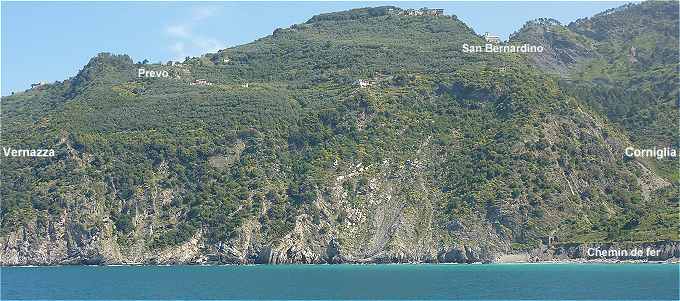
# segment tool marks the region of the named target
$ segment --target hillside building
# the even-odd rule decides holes
[[[369,80],[360,79],[355,83],[361,88],[365,88],[374,85],[372,84],[374,83]]]
[[[197,79],[190,83],[190,85],[208,86],[213,84],[209,82],[205,79]]]
[[[43,81],[40,82],[31,84],[30,87],[30,89],[33,89],[38,88],[42,86],[48,84],[45,82],[41,82]]]
[[[500,37],[498,36],[493,35],[488,32],[485,32],[484,36],[483,36],[484,38],[487,42],[496,44],[500,43]]]

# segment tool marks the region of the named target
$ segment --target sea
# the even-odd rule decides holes
[[[680,265],[673,264],[368,264],[364,265],[243,265],[209,266],[65,266],[43,267],[1,267],[0,296],[2,300],[680,300],[679,279]]]

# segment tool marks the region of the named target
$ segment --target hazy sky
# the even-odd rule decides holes
[[[369,6],[393,5],[405,8],[444,8],[447,15],[455,14],[478,33],[489,31],[498,34],[505,39],[527,21],[541,17],[555,18],[565,24],[582,17],[587,17],[609,8],[620,6],[626,2],[378,2],[128,2],[11,2],[3,1],[1,5],[1,93],[6,96],[12,91],[21,91],[27,89],[31,83],[41,81],[53,82],[74,76],[92,57],[101,52],[130,55],[136,62],[147,58],[152,62],[175,60],[249,42],[272,33],[274,29],[304,22],[316,14]]]

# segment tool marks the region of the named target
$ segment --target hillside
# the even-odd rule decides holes
[[[545,45],[547,51],[538,56],[529,57],[533,65],[549,72],[558,74],[565,79],[560,83],[564,90],[584,101],[592,108],[605,115],[608,119],[626,130],[636,144],[646,146],[678,146],[678,124],[668,120],[677,120],[678,96],[677,74],[678,70],[678,3],[671,1],[651,1],[636,5],[628,5],[573,22],[567,26],[548,20],[538,20],[527,24],[514,35],[510,40]],[[675,163],[669,170],[678,169]]]
[[[609,115],[609,98],[595,97],[601,87],[575,88],[593,82],[583,64],[596,64],[604,52],[603,43],[626,45],[629,37],[604,33],[599,24],[614,13],[569,25],[549,24],[563,33],[540,40],[562,59],[557,62],[521,54],[462,53],[461,44],[483,44],[483,38],[454,16],[404,16],[394,7],[377,7],[320,15],[250,43],[168,65],[135,63],[128,55],[98,54],[74,78],[2,98],[2,147],[55,149],[56,156],[44,158],[3,157],[0,245],[2,265],[34,264],[444,262],[493,262],[511,254],[525,254],[532,261],[566,257],[582,244],[653,244],[665,249],[659,260],[678,256],[678,176],[669,163],[623,157],[625,147],[642,144],[646,125],[662,123],[672,112],[666,97],[677,96],[677,82],[661,85],[658,77],[677,67],[677,59],[650,63],[641,77],[620,81],[660,97],[648,122],[625,126],[617,115]],[[636,12],[625,18],[653,18],[677,24],[678,16],[664,6],[645,3],[620,9]],[[138,77],[138,69],[167,71],[168,77]],[[518,37],[546,36],[540,28]],[[613,61],[601,74],[620,72]],[[673,131],[651,140],[665,142]],[[632,98],[626,105],[649,99]],[[549,75],[556,70],[569,77]]]

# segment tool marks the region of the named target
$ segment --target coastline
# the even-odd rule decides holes
[[[556,265],[565,264],[584,265],[595,264],[618,265],[630,264],[631,265],[641,265],[650,264],[654,265],[661,264],[667,264],[671,265],[676,264],[680,265],[680,258],[671,258],[667,260],[629,260],[607,259],[579,259],[557,260],[535,261],[515,261],[475,262],[468,263],[450,262],[356,262],[334,263],[248,263],[188,263],[166,264],[129,263],[121,264],[59,264],[37,265],[0,265],[0,269],[10,267],[22,268],[43,267],[143,267],[166,267],[189,266],[203,266],[208,267],[231,266],[332,266],[336,265],[355,266],[382,265],[430,265],[432,266],[441,265],[445,266],[450,265],[462,266],[475,265]]]
[[[564,243],[544,246],[529,250],[502,250],[474,249],[466,246],[442,250],[427,257],[413,257],[386,253],[376,254],[370,257],[363,257],[359,254],[346,253],[341,250],[328,254],[329,248],[322,247],[317,250],[310,250],[301,257],[290,256],[285,250],[274,250],[270,247],[254,248],[238,257],[231,257],[229,253],[215,252],[184,245],[163,252],[170,252],[175,256],[160,256],[163,254],[140,253],[135,256],[129,256],[119,253],[107,252],[106,248],[93,248],[77,252],[60,254],[48,249],[42,251],[26,249],[1,254],[0,266],[84,266],[88,265],[103,266],[123,266],[234,265],[321,264],[497,264],[527,263],[546,264],[589,264],[593,263],[616,264],[639,264],[680,263],[680,242],[672,240],[652,242],[578,243]]]

